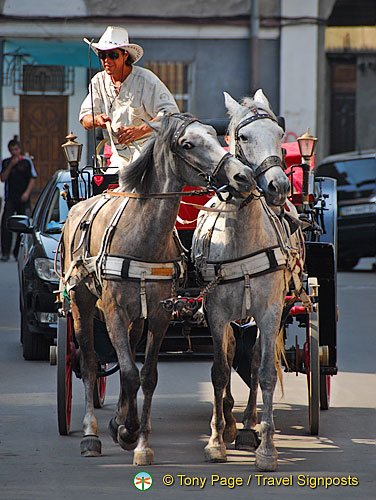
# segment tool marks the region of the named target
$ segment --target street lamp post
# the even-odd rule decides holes
[[[83,145],[75,141],[76,137],[72,131],[66,137],[67,142],[66,142],[61,146],[63,149],[65,157],[69,165],[72,183],[72,193],[73,203],[78,202],[79,200],[78,177],[78,167],[81,157],[82,149]]]

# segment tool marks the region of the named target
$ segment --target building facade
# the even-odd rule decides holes
[[[263,88],[275,112],[286,116],[287,140],[293,140],[309,127],[311,132],[319,137],[318,156],[323,157],[339,147],[337,134],[353,134],[355,146],[374,147],[374,138],[369,125],[372,118],[367,112],[374,101],[375,47],[370,42],[358,52],[350,34],[350,45],[332,47],[328,30],[336,28],[341,21],[347,23],[355,4],[361,4],[361,10],[368,9],[365,17],[372,20],[373,0],[354,2],[347,0],[228,0],[224,5],[214,0],[186,0],[182,2],[174,0],[110,0],[104,3],[97,0],[29,0],[26,4],[15,0],[0,0],[1,98],[2,117],[0,136],[2,157],[7,155],[7,142],[15,135],[19,136],[25,150],[34,157],[39,176],[37,190],[41,189],[54,170],[65,166],[60,147],[70,129],[84,145],[83,159],[90,165],[94,148],[93,135],[85,131],[77,121],[80,105],[87,92],[90,73],[99,69],[98,59],[83,41],[83,37],[98,39],[108,25],[119,25],[128,28],[131,40],[143,46],[144,55],[139,64],[155,71],[173,92],[182,110],[190,112],[202,119],[226,117],[222,92],[227,90],[236,100],[251,94],[259,87]],[[344,126],[343,115],[347,115],[349,97],[346,93],[352,92],[354,118],[348,118]],[[337,59],[354,61],[347,67],[338,67]],[[350,122],[355,123],[353,133],[348,128]],[[352,74],[352,83],[342,76]],[[357,22],[365,24],[363,18],[358,17]],[[347,31],[341,40],[348,40]]]

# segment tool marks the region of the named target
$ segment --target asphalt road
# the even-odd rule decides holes
[[[0,496],[1,500],[58,499],[133,499],[149,495],[156,499],[179,498],[247,499],[257,495],[264,499],[283,498],[317,498],[321,495],[328,499],[375,498],[376,479],[375,426],[376,379],[375,374],[376,272],[371,272],[372,261],[364,260],[352,273],[341,273],[338,277],[339,326],[338,343],[339,374],[332,378],[331,409],[321,413],[320,437],[311,437],[308,432],[307,394],[306,381],[303,375],[288,374],[284,376],[284,398],[278,388],[275,397],[276,444],[279,451],[279,472],[261,474],[255,470],[253,453],[235,451],[233,444],[228,447],[228,462],[224,464],[209,464],[204,461],[203,450],[208,438],[212,396],[209,361],[161,361],[159,365],[159,381],[153,404],[151,444],[155,453],[155,465],[143,469],[153,476],[153,486],[147,491],[137,491],[133,485],[134,475],[141,471],[132,465],[132,455],[113,443],[107,431],[107,424],[113,414],[118,392],[118,374],[109,377],[105,407],[97,412],[103,455],[98,458],[81,458],[80,451],[83,399],[82,382],[76,379],[73,388],[72,434],[67,437],[59,436],[57,429],[56,400],[56,368],[45,362],[27,362],[23,360],[19,339],[18,287],[15,262],[0,263],[0,381]],[[247,396],[247,388],[235,372],[233,378],[233,392],[236,400],[235,415],[240,423]],[[172,475],[173,483],[170,487],[163,484],[164,475]]]

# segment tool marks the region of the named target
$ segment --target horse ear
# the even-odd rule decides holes
[[[270,109],[271,109],[270,103],[264,94],[262,90],[263,89],[258,89],[255,93],[253,99],[258,102],[262,103]]]
[[[157,132],[159,131],[161,127],[161,123],[158,121],[149,122],[149,121],[142,119],[142,121],[148,125],[151,129]]]
[[[223,92],[225,100],[225,106],[227,109],[230,116],[233,116],[235,113],[237,109],[241,108],[241,105],[226,92]]]

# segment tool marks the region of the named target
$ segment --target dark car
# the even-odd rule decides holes
[[[44,360],[49,358],[49,346],[53,343],[56,336],[57,320],[55,292],[58,288],[59,279],[54,270],[54,260],[62,226],[68,214],[68,203],[61,195],[65,184],[70,185],[70,174],[68,170],[61,170],[54,174],[40,195],[31,218],[22,215],[18,216],[13,216],[8,219],[8,229],[21,234],[20,248],[17,259],[18,263],[19,283],[20,291],[19,298],[21,318],[21,341],[23,345],[23,355],[26,360]],[[85,196],[86,184],[81,180],[80,185],[81,196]]]
[[[351,152],[329,156],[320,165],[315,168],[315,175],[333,178],[337,180],[338,220],[338,269],[343,270],[349,270],[356,266],[360,258],[376,256],[376,150],[361,152]]]

